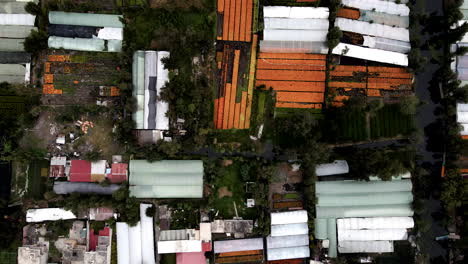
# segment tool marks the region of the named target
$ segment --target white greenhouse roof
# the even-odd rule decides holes
[[[393,241],[340,241],[338,249],[340,253],[385,253],[394,251]]]
[[[462,103],[457,103],[457,122],[460,123],[465,124],[463,123],[468,123],[468,104]]]
[[[118,264],[155,264],[154,242],[153,229],[153,217],[146,217],[146,208],[152,205],[140,204],[140,221],[136,226],[130,227],[127,223],[119,222],[117,224],[117,236],[118,258]]]
[[[77,218],[73,212],[59,208],[42,208],[40,209],[29,209],[27,212],[26,217],[26,221],[29,222],[36,222],[51,221],[66,220],[75,219]]]
[[[273,225],[271,227],[271,236],[282,236],[301,235],[308,234],[308,224],[306,223],[299,223],[297,224]]]
[[[34,26],[35,20],[35,16],[28,14],[0,14],[0,25],[17,25]]]
[[[276,237],[268,236],[267,239],[267,249],[280,248],[287,248],[291,247],[308,246],[309,244],[309,236],[307,235],[295,235],[293,236],[284,236]]]
[[[337,226],[338,230],[345,229],[352,229],[356,230],[365,229],[384,229],[403,228],[405,229],[414,227],[414,221],[412,217],[375,217],[373,218],[347,218],[337,219]]]
[[[289,29],[312,30],[328,30],[329,24],[328,19],[315,19],[293,18],[264,18],[264,29]]]
[[[299,211],[294,211],[275,213],[271,213],[271,225],[279,225],[292,224],[303,223],[307,223],[308,219],[307,211],[305,210],[297,210]]]
[[[349,168],[348,164],[346,160],[335,160],[335,161],[331,163],[321,164],[317,165],[316,168],[316,175],[319,176],[324,176],[341,174],[345,174],[349,172]]]
[[[336,18],[335,22],[335,26],[337,26],[343,31],[358,33],[363,35],[367,35],[385,38],[397,40],[407,42],[409,42],[409,29],[395,27],[374,23],[372,23],[344,18]]]
[[[312,18],[327,19],[329,15],[329,9],[324,7],[315,8],[313,7],[298,7],[276,6],[264,6],[263,12],[265,18],[270,17],[296,18]]]
[[[310,257],[310,250],[309,246],[300,246],[302,247],[297,247],[279,248],[269,249],[267,253],[267,257],[268,261],[280,260],[289,259],[295,259],[306,258]]]
[[[100,39],[104,39],[108,40],[112,39],[117,40],[123,40],[123,28],[115,28],[109,27],[105,27],[101,29],[100,29],[97,37]]]
[[[374,61],[391,64],[403,66],[408,66],[408,56],[405,54],[383,50],[366,48],[354,45],[342,43],[340,43],[333,49],[332,53],[336,55],[340,55],[345,56],[372,61]]]
[[[366,46],[372,48],[379,49],[401,53],[407,53],[411,50],[411,46],[409,42],[407,42],[396,40],[386,38],[376,37],[367,36],[363,36],[364,40],[363,46]]]
[[[323,42],[327,40],[328,30],[292,30],[284,29],[286,30],[276,29],[264,29],[264,40],[271,41],[300,41],[319,42]]]
[[[214,247],[213,252],[216,253],[222,253],[233,252],[244,251],[259,250],[263,250],[263,238],[250,238],[248,239],[238,239],[232,240],[214,241]]]
[[[404,16],[409,16],[410,9],[404,4],[397,4],[393,2],[389,1],[377,0],[341,0],[342,4],[349,7],[353,7],[359,9],[368,10],[392,14]]]
[[[180,253],[197,252],[201,252],[202,250],[202,245],[201,240],[176,240],[172,241],[158,241],[157,244],[158,254]]]
[[[157,80],[156,84],[157,94],[158,98],[160,96],[161,90],[166,84],[169,80],[169,74],[168,69],[165,69],[162,60],[169,57],[170,53],[166,51],[157,51],[158,58],[157,65]],[[168,102],[162,100],[158,100],[156,106],[157,109],[156,114],[156,129],[161,130],[169,130],[169,119],[166,115],[169,107]]]
[[[389,240],[393,241],[398,240],[407,240],[408,238],[407,229],[378,229],[362,230],[340,229],[338,231],[338,240],[341,241],[382,241]]]

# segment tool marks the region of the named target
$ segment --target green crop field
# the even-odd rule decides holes
[[[28,176],[27,183],[28,183],[26,195],[27,197],[39,199],[42,198],[43,193],[45,189],[45,180],[48,178],[42,176],[40,172],[44,169],[48,170],[49,164],[46,160],[36,160],[30,162],[29,167],[27,173],[27,178]]]
[[[371,118],[370,123],[371,138],[373,139],[395,137],[400,135],[404,136],[410,134],[414,129],[414,117],[409,115],[403,115],[399,110],[399,105],[387,105],[380,109],[375,116]]]

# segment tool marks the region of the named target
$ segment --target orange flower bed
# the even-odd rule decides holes
[[[283,80],[306,81],[325,81],[325,71],[292,71],[272,70],[257,70],[257,79],[264,80],[279,80],[277,81]]]
[[[367,70],[369,71],[367,72],[385,72],[402,73],[408,73],[408,71],[406,68],[396,67],[383,67],[373,66],[369,66]]]
[[[259,58],[282,59],[294,59],[313,60],[324,60],[326,59],[326,55],[318,54],[296,53],[273,53],[263,52],[259,54]]]
[[[47,60],[51,62],[66,62],[70,61],[70,55],[48,55],[48,59]]]
[[[280,102],[294,102],[315,103],[322,103],[324,99],[324,94],[322,93],[314,93],[294,92],[278,92],[277,95],[277,101]]]
[[[380,97],[381,95],[381,94],[380,90],[376,89],[368,89],[367,92],[367,96],[374,97]]]
[[[111,96],[119,96],[120,94],[120,90],[119,88],[115,86],[111,86]]]
[[[366,83],[350,82],[329,82],[329,87],[340,88],[366,88]]]
[[[339,66],[335,66],[334,70],[332,72],[342,71],[353,72],[365,72],[367,71],[366,66],[362,66],[346,65],[337,65]]]
[[[218,0],[217,3],[217,8],[218,12],[223,13],[224,9],[224,0]]]
[[[43,89],[43,94],[62,94],[62,90],[56,89],[55,88],[53,84],[44,84]]]
[[[326,62],[325,60],[321,60],[293,59],[285,59],[267,58],[263,58],[258,60],[258,67],[256,68],[261,68],[265,66],[272,65],[282,65],[287,66],[291,65],[308,66],[326,66]]]
[[[264,85],[265,85],[265,89],[269,89],[271,87],[276,91],[295,91],[308,92],[306,91],[313,92],[324,92],[325,90],[325,82],[303,82],[299,81],[295,82],[287,81],[272,81],[258,80],[256,84],[257,86]]]
[[[339,17],[345,18],[352,19],[356,20],[360,18],[360,12],[358,9],[348,8],[340,8],[338,11],[336,16]]]
[[[48,84],[52,84],[54,80],[54,75],[52,74],[44,74],[44,83]]]
[[[253,0],[247,0],[247,5],[246,9],[247,9],[246,19],[244,23],[241,25],[245,25],[246,29],[245,30],[245,41],[250,42],[252,39],[252,34],[253,12]]]
[[[296,103],[280,102],[276,102],[275,107],[282,108],[295,108],[312,109],[321,109],[321,104],[306,104]]]
[[[51,69],[51,63],[49,62],[45,62],[45,73],[50,73]]]
[[[371,83],[379,83],[384,82],[392,84],[396,84],[398,85],[405,84],[409,85],[412,84],[412,80],[410,79],[400,79],[382,78],[368,78],[368,82]]]

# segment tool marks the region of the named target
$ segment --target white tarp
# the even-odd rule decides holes
[[[296,259],[309,258],[310,256],[310,248],[307,246],[300,246],[302,247],[297,247],[279,248],[269,249],[267,252],[267,260],[270,261],[288,259]]]
[[[335,22],[335,26],[337,26],[343,31],[358,33],[363,35],[367,35],[385,38],[397,40],[402,41],[409,42],[409,31],[408,29],[389,26],[380,24],[361,21],[344,18],[336,18]]]
[[[131,264],[141,264],[143,263],[142,254],[142,236],[143,236],[140,222],[138,222],[136,226],[130,227],[129,228],[129,242],[130,248],[129,248]]]
[[[379,253],[394,252],[393,241],[340,241],[338,249],[340,253]]]
[[[263,13],[265,18],[270,17],[296,18],[310,18],[327,19],[329,15],[329,9],[324,7],[315,8],[313,7],[298,7],[276,6],[264,6]]]
[[[114,40],[123,40],[123,28],[115,28],[109,27],[105,27],[99,30],[97,38],[102,39],[109,40],[113,39]]]
[[[158,241],[157,245],[158,253],[159,254],[180,253],[197,252],[201,252],[202,250],[202,245],[201,240],[175,240],[173,241]]]
[[[353,7],[359,9],[368,10],[392,14],[404,16],[409,16],[410,9],[404,4],[397,4],[393,2],[388,1],[374,0],[341,0],[342,4],[349,7]]]
[[[352,229],[356,230],[363,229],[393,229],[397,228],[406,229],[414,227],[414,221],[412,217],[375,217],[373,218],[347,218],[337,219],[337,226],[338,230],[345,229]]]
[[[19,25],[34,26],[35,20],[35,16],[28,14],[0,14],[0,25]]]
[[[363,46],[366,46],[372,48],[384,50],[397,52],[400,53],[407,53],[411,50],[411,46],[409,42],[407,42],[396,40],[386,38],[376,37],[367,36],[363,36],[364,40]]]
[[[348,164],[346,160],[335,160],[335,161],[331,163],[321,164],[317,165],[316,168],[316,175],[319,176],[324,176],[341,174],[345,174],[349,172],[349,168]]]
[[[340,43],[333,49],[332,53],[336,55],[340,55],[345,56],[361,59],[386,63],[403,66],[408,66],[408,56],[405,54],[394,52],[375,49],[366,48],[354,45],[342,43]]]
[[[358,230],[344,229],[338,230],[338,240],[341,241],[383,241],[388,240],[392,241],[401,240],[407,240],[408,238],[407,229],[368,229]]]
[[[292,224],[276,225],[272,225],[271,228],[271,236],[284,236],[297,235],[301,235],[308,234],[308,224],[306,223],[300,223],[296,224]]]
[[[313,30],[328,30],[329,26],[329,22],[328,19],[314,19],[292,18],[264,18],[264,29],[290,29]]]
[[[307,223],[308,219],[307,211],[305,210],[300,210],[296,211],[292,211],[276,213],[271,213],[271,225],[279,225],[292,224],[303,223]]]
[[[457,103],[457,121],[458,123],[467,124],[468,122],[468,104],[464,103]]]
[[[325,42],[327,39],[328,30],[292,30],[270,29],[264,29],[264,40],[277,41],[299,41],[320,42]]]
[[[141,253],[143,261],[144,259],[144,264],[155,264],[154,240],[153,221],[153,217],[149,217],[145,214],[147,209],[154,205],[148,204],[140,204],[141,234],[142,234],[141,241]]]
[[[27,212],[26,217],[26,221],[29,222],[36,222],[51,221],[66,220],[75,219],[77,218],[73,212],[59,208],[42,208],[40,209],[29,209]]]
[[[169,80],[169,74],[168,70],[164,68],[164,63],[163,65],[162,59],[169,57],[170,53],[166,51],[160,51],[156,54],[158,55],[157,68],[157,81],[156,86],[158,98],[160,96],[161,90]],[[161,130],[169,130],[169,119],[166,115],[169,107],[168,102],[158,99],[156,107],[156,129]]]

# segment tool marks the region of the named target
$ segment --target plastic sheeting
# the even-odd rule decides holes
[[[376,205],[401,204],[405,204],[413,202],[413,196],[411,192],[390,192],[388,193],[375,193],[353,194],[323,195],[319,195],[318,200],[318,206],[343,206]]]
[[[321,31],[309,30],[288,30],[268,29],[264,29],[264,40],[277,41],[298,41],[321,42],[325,42],[327,39],[328,30]]]
[[[395,52],[376,49],[365,48],[354,45],[342,43],[340,43],[333,49],[332,54],[346,56],[361,59],[372,61],[374,61],[391,64],[403,66],[408,66],[408,56],[405,54]]]
[[[308,18],[327,19],[329,16],[329,9],[324,7],[315,8],[313,7],[298,7],[276,6],[264,6],[263,13],[265,18],[269,17],[296,18]]]
[[[384,50],[397,52],[400,53],[407,53],[411,50],[411,46],[409,42],[400,41],[391,39],[383,38],[378,37],[364,36],[364,41],[363,46],[366,46],[372,48]]]
[[[462,103],[457,103],[457,121],[458,123],[467,124],[468,122],[468,104]]]
[[[328,239],[328,229],[327,224],[328,220],[327,219],[319,218],[315,218],[315,228],[314,230],[316,239],[322,239],[320,240]]]
[[[97,183],[75,182],[69,182],[55,181],[54,184],[53,189],[55,193],[59,194],[82,193],[91,194],[91,193],[103,195],[111,195],[120,188],[120,185],[112,184],[108,186],[102,186]]]
[[[341,241],[338,249],[340,253],[389,253],[394,251],[393,241]]]
[[[121,52],[122,46],[122,41],[120,40],[107,40],[107,51],[110,52]]]
[[[324,42],[314,42],[292,41],[268,41],[260,40],[260,51],[267,53],[303,53],[324,54],[328,54],[328,48]]]
[[[297,235],[293,236],[286,236],[276,237],[268,236],[267,239],[267,249],[278,248],[296,247],[303,246],[308,246],[309,244],[309,239],[308,235]]]
[[[389,240],[393,241],[400,240],[408,240],[407,229],[383,229],[361,230],[339,229],[338,232],[338,241],[382,241]]]
[[[457,59],[457,67],[462,68],[468,68],[468,56],[458,56]]]
[[[331,175],[344,174],[349,172],[349,168],[348,163],[344,160],[335,160],[334,162],[325,164],[320,164],[316,166],[316,175],[319,176],[326,176]]]
[[[24,47],[23,42],[24,44],[24,39],[0,39],[0,51],[14,52],[23,51],[24,51]]]
[[[62,12],[55,11],[51,11],[49,14],[49,24],[76,25],[83,26],[106,27],[123,28],[123,23],[120,21],[121,15],[98,14],[84,13]]]
[[[213,251],[215,254],[222,253],[233,252],[244,251],[259,250],[263,250],[263,238],[250,238],[248,239],[238,239],[232,240],[214,241],[214,246]]]
[[[0,25],[19,25],[34,26],[35,20],[35,16],[28,14],[0,14]]]
[[[313,30],[328,30],[329,26],[329,22],[328,19],[305,19],[283,18],[264,18],[264,29],[290,29]]]
[[[297,210],[299,211],[294,211],[275,213],[271,213],[271,225],[277,225],[292,224],[303,223],[307,223],[308,219],[307,211],[305,210]]]
[[[26,68],[24,65],[18,64],[0,64],[0,75],[18,75],[23,76],[23,80],[24,79]]]
[[[0,0],[0,13],[13,14],[27,14],[26,10],[24,8],[26,4],[26,2],[1,2]]]
[[[324,181],[316,183],[316,192],[318,195],[323,194],[329,195],[332,194],[341,194],[364,193],[373,193],[396,192],[411,192],[412,188],[412,184],[410,180],[398,180],[396,181],[374,181],[370,182],[360,181]]]
[[[327,229],[329,240],[329,249],[328,254],[329,252],[329,257],[333,258],[337,257],[337,234],[336,219],[332,218],[331,218],[327,220]]]
[[[307,223],[299,223],[297,224],[273,225],[271,227],[271,236],[282,236],[301,235],[308,234],[308,227]]]
[[[410,9],[404,4],[397,4],[393,2],[389,1],[375,0],[342,0],[342,4],[349,7],[353,7],[358,9],[369,10],[386,13],[404,16],[409,16]]]
[[[140,215],[141,233],[143,234],[141,240],[142,259],[145,260],[144,264],[155,264],[154,240],[153,221],[153,217],[148,217],[146,214],[146,210],[154,206],[155,205],[149,204],[140,204]]]
[[[48,30],[49,35],[52,36],[64,37],[73,38],[93,38],[93,37],[96,33],[98,29],[98,27],[81,26],[69,25],[57,25],[51,24],[53,25],[49,25]]]
[[[376,217],[372,218],[349,218],[337,219],[337,224],[338,230],[345,229],[351,230],[370,229],[408,229],[414,227],[414,221],[412,217]]]
[[[342,31],[346,31],[358,33],[364,35],[368,35],[385,38],[409,42],[409,30],[404,28],[399,28],[380,24],[372,23],[344,18],[336,18],[335,22],[335,26],[338,26]]]
[[[398,216],[413,216],[413,211],[409,204],[397,204],[395,205],[387,205],[383,206],[379,205],[359,206],[335,207],[326,207],[316,206],[316,212],[317,218],[334,218],[357,217],[375,217]]]
[[[24,38],[28,37],[31,32],[32,29],[37,30],[37,28],[36,27],[28,26],[20,26],[4,25],[0,25],[0,38]]]
[[[27,210],[26,217],[26,221],[29,222],[38,222],[51,221],[66,220],[75,219],[77,218],[73,213],[72,211],[65,210],[61,208],[42,208],[40,209],[31,209]]]
[[[156,84],[157,93],[158,99],[160,95],[161,90],[166,84],[169,80],[169,71],[165,67],[162,61],[164,58],[168,58],[170,55],[170,53],[166,51],[158,51],[157,72],[158,74]],[[169,109],[169,103],[160,99],[156,103],[156,129],[161,130],[169,130],[169,119],[166,115]]]
[[[109,27],[100,28],[97,36],[97,38],[109,40],[123,40],[123,28],[115,28]]]
[[[129,227],[129,241],[130,249],[129,247],[130,257],[130,264],[143,264],[142,251],[142,237],[143,235],[140,222],[138,222],[137,225]]]
[[[175,241],[158,241],[157,244],[158,254],[183,253],[196,252],[201,252],[202,250],[202,245],[201,240],[177,240]]]
[[[81,51],[105,51],[105,41],[100,39],[96,39],[74,38],[67,38],[51,36],[48,40],[48,44],[49,48],[58,49],[78,50]]]
[[[365,10],[360,10],[360,12],[361,16],[360,16],[359,20],[367,22],[369,22],[381,24],[389,26],[393,26],[403,28],[408,28],[409,26],[409,17],[407,16],[402,16],[384,13]]]
[[[129,234],[129,226],[125,223],[121,222],[117,222],[116,224],[117,234],[117,258],[118,264],[130,263],[130,255]]]
[[[0,51],[0,63],[7,64],[16,64],[27,63],[31,62],[31,54],[24,52],[6,52]]]
[[[268,261],[280,260],[289,259],[296,259],[309,258],[310,256],[310,250],[309,246],[300,246],[302,247],[297,247],[277,248],[269,249],[267,253],[267,257]]]

